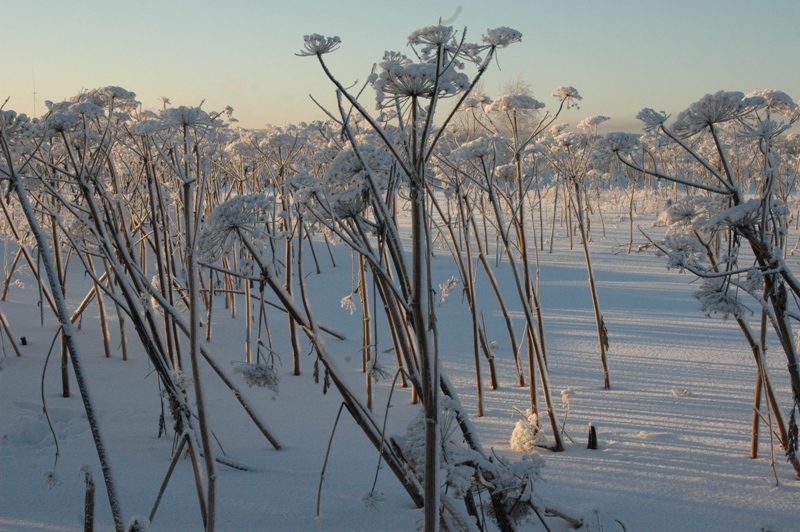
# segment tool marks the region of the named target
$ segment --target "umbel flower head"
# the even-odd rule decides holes
[[[546,105],[529,96],[520,94],[510,94],[501,96],[491,103],[488,109],[489,112],[513,112],[525,110],[530,110],[532,111],[542,109]]]
[[[571,86],[561,86],[556,89],[556,91],[551,95],[557,98],[565,104],[567,109],[574,107],[579,108],[578,102],[582,100],[582,96],[579,94],[578,90]]]
[[[134,109],[140,104],[136,99],[136,94],[123,88],[116,86],[106,86],[106,87],[89,90],[82,93],[72,98],[72,102],[90,102],[102,108],[109,108],[112,104],[115,108]]]
[[[275,201],[273,196],[268,196],[264,194],[252,194],[235,196],[215,208],[206,220],[200,233],[197,246],[200,260],[210,263],[216,262],[224,255],[230,253],[235,243],[241,238],[248,238],[252,246],[256,249],[267,249],[266,242],[269,236],[267,230],[274,208]]]
[[[199,107],[192,107],[180,106],[178,107],[165,109],[160,112],[161,117],[166,124],[174,128],[190,127],[206,125],[210,125],[212,120],[208,114]]]
[[[700,303],[700,311],[707,316],[720,315],[726,320],[731,314],[736,318],[744,317],[749,311],[740,300],[734,288],[723,278],[708,278],[703,280],[702,287],[692,294]]]
[[[436,89],[438,96],[451,96],[459,93],[469,88],[469,79],[465,74],[457,72],[453,64],[440,73],[437,85],[437,65],[430,63],[421,63],[401,62],[397,60],[396,56],[387,54],[384,61],[379,64],[380,73],[370,76],[370,80],[376,92],[376,99],[379,110],[383,105],[383,101],[387,96],[392,98],[403,99],[419,97],[424,98],[432,98]]]
[[[639,147],[640,143],[638,135],[624,132],[612,132],[605,135],[595,143],[592,158],[595,162],[609,161],[615,157],[631,153]]]
[[[435,25],[415,30],[408,38],[409,45],[418,45],[435,47],[448,44],[452,42],[455,36],[455,32],[452,26]]]
[[[319,34],[304,35],[304,50],[294,55],[303,56],[319,56],[337,50],[342,40],[337,36],[331,37],[325,37]]]
[[[697,102],[691,104],[689,108],[679,114],[672,128],[675,133],[685,138],[692,136],[711,126],[740,118],[767,102],[763,96],[745,97],[743,93],[736,91],[719,91],[713,94],[707,94]]]
[[[446,59],[455,58],[459,55],[470,58],[471,54],[466,54],[459,48],[459,44],[456,40],[456,33],[452,26],[434,25],[416,30],[408,37],[408,45],[413,46],[419,46],[420,50],[417,54],[420,59],[424,62],[436,63],[436,54],[441,52]],[[463,68],[463,64],[457,60],[452,63],[458,68]]]
[[[580,129],[594,129],[600,124],[610,120],[610,117],[601,115],[595,115],[586,118],[579,123],[577,127]]]
[[[789,95],[782,91],[773,89],[767,89],[753,92],[747,95],[748,98],[757,97],[762,97],[766,100],[764,105],[768,112],[777,112],[793,122],[800,118],[800,107],[792,99]]]
[[[499,27],[492,29],[487,29],[487,34],[482,37],[482,41],[488,45],[495,48],[504,48],[514,43],[521,41],[522,35],[519,31],[506,27]]]
[[[637,114],[636,118],[644,122],[645,125],[644,130],[650,132],[656,130],[667,120],[668,116],[662,111],[661,113],[657,112],[651,108],[645,108]]]
[[[381,188],[385,187],[391,176],[393,169],[392,158],[385,149],[380,149],[372,145],[365,144],[358,147],[359,155],[357,155],[351,146],[341,151],[330,165],[327,173],[323,182],[323,189],[331,210],[337,217],[344,218],[357,215],[365,209],[368,203],[369,196],[368,173],[371,172],[373,177],[377,180],[377,186]],[[369,165],[368,170],[363,164]]]

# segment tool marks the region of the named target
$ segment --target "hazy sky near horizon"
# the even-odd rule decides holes
[[[489,96],[498,96],[501,86],[520,77],[530,84],[535,97],[552,108],[555,100],[550,96],[557,86],[573,85],[584,97],[580,110],[570,110],[562,120],[576,125],[583,117],[600,114],[612,117],[608,128],[639,130],[634,117],[644,106],[676,114],[704,95],[721,89],[747,92],[768,88],[784,90],[795,100],[800,99],[800,6],[798,0],[574,0],[567,2],[551,0],[403,0],[395,3],[376,0],[306,0],[299,2],[268,0],[3,0],[3,27],[0,33],[0,102],[11,97],[5,108],[32,115],[45,113],[44,100],[61,101],[85,90],[114,84],[136,93],[145,108],[160,109],[159,96],[169,97],[174,105],[194,106],[205,100],[202,108],[214,112],[229,104],[243,127],[256,128],[325,118],[308,95],[333,108],[335,94],[315,58],[297,57],[307,33],[341,37],[341,49],[325,58],[343,85],[364,81],[386,49],[410,54],[406,39],[413,30],[442,21],[467,32],[467,41],[479,42],[488,27],[509,26],[523,33],[523,41],[499,52],[498,62],[490,67],[484,87]],[[373,99],[370,88],[364,101]]]

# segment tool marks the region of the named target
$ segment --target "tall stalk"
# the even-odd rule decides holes
[[[0,149],[6,161],[10,189],[15,193],[36,242],[47,277],[52,297],[55,304],[63,340],[69,353],[73,371],[83,403],[102,470],[110,507],[116,530],[121,532],[125,526],[121,504],[117,493],[110,462],[94,408],[82,366],[82,358],[75,339],[75,333],[66,304],[61,281],[43,231],[23,186],[21,176],[16,169],[4,130],[0,127]]]

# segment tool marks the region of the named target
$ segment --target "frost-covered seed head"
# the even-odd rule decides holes
[[[592,157],[594,161],[600,163],[609,161],[615,157],[630,154],[635,150],[640,147],[639,137],[635,134],[623,132],[610,132],[596,142],[595,141]]]
[[[778,123],[772,120],[767,119],[765,120],[758,120],[754,125],[747,125],[745,129],[737,133],[737,136],[741,138],[746,138],[770,140],[778,136],[792,127],[790,124]]]
[[[437,65],[430,63],[418,63],[398,64],[395,60],[384,61],[379,64],[380,72],[369,78],[376,92],[376,101],[380,109],[386,97],[402,99],[414,97],[430,98],[434,96],[434,89],[438,90],[437,95],[441,97],[450,96],[463,92],[470,87],[469,79],[465,74],[457,72],[452,65],[442,72],[438,73],[438,86],[437,82]]]
[[[556,90],[552,95],[561,101],[564,102],[567,109],[574,107],[579,108],[578,102],[582,100],[582,97],[574,87],[570,86],[560,86]]]
[[[759,97],[764,98],[765,102],[764,106],[769,110],[775,111],[783,115],[791,121],[794,121],[800,118],[800,107],[792,99],[788,94],[782,91],[773,89],[767,89],[765,90],[755,91],[747,95],[747,98]]]
[[[645,108],[637,114],[636,118],[644,122],[646,131],[652,131],[661,126],[661,124],[665,122],[668,117],[665,112],[657,112],[651,108]]]
[[[579,123],[577,127],[580,129],[594,129],[600,124],[610,120],[610,117],[605,116],[601,115],[595,115],[586,118]]]
[[[521,41],[522,35],[519,31],[506,27],[499,27],[492,29],[487,29],[487,33],[482,37],[482,41],[488,45],[495,48],[504,48],[514,43]]]
[[[320,56],[335,51],[341,43],[341,39],[337,36],[331,37],[325,37],[319,34],[304,35],[304,51],[295,54],[299,56]]]
[[[206,125],[211,125],[211,119],[208,114],[199,107],[192,107],[180,106],[180,107],[164,109],[160,113],[162,118],[167,125],[178,128]]]
[[[519,94],[510,94],[501,96],[494,101],[488,108],[488,112],[513,112],[527,110],[535,111],[544,108],[546,105],[527,95]]]
[[[414,31],[408,38],[408,44],[413,45],[424,45],[436,47],[450,43],[455,38],[455,32],[452,26],[432,25]]]
[[[766,99],[761,96],[745,97],[743,93],[736,91],[719,91],[713,94],[707,94],[684,111],[679,114],[672,128],[675,133],[683,137],[690,137],[711,126],[739,118],[749,113],[759,106],[766,104]]]

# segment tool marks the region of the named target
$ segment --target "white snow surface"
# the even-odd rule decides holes
[[[542,497],[587,516],[586,529],[599,530],[645,530],[799,530],[800,483],[775,444],[777,480],[770,466],[770,448],[763,425],[758,459],[749,459],[749,440],[756,367],[735,322],[703,317],[692,295],[691,276],[666,270],[665,259],[642,253],[626,255],[628,222],[620,219],[604,239],[596,222],[591,245],[601,305],[610,340],[609,362],[612,390],[604,390],[584,259],[578,241],[570,252],[562,227],[557,230],[554,253],[541,252],[541,293],[553,400],[563,421],[560,390],[571,388],[566,447],[563,453],[540,452],[546,464],[536,489]],[[324,394],[312,377],[312,356],[302,359],[302,376],[293,377],[284,314],[270,311],[270,324],[281,361],[279,394],[246,386],[234,369],[244,361],[244,311],[232,319],[219,298],[215,303],[213,340],[206,346],[242,388],[284,448],[277,452],[261,435],[217,376],[205,364],[204,385],[211,426],[227,456],[254,469],[248,473],[218,465],[218,529],[223,530],[415,530],[423,517],[388,469],[381,470],[376,489],[386,498],[372,511],[361,501],[371,488],[379,455],[345,410],[334,436],[321,496],[321,517],[316,517],[316,496],[328,440],[341,401],[334,387]],[[1,305],[15,336],[29,341],[17,358],[4,335],[0,371],[0,530],[79,530],[83,527],[84,465],[90,465],[95,479],[97,530],[113,528],[99,464],[75,382],[70,399],[61,397],[58,343],[48,364],[43,393],[61,449],[55,468],[55,445],[43,412],[40,385],[45,358],[58,325],[47,308],[40,326],[36,286],[27,271],[16,275],[26,286],[13,285]],[[129,326],[130,360],[121,360],[117,315],[111,311],[113,357],[104,358],[96,306],[89,307],[77,336],[126,519],[149,513],[172,456],[173,432],[158,439],[159,394],[157,379]],[[322,274],[315,274],[310,253],[303,254],[316,318],[347,336],[345,341],[326,339],[353,385],[363,386],[360,357],[360,311],[351,314],[339,304],[352,288],[350,253],[341,245],[334,248],[338,264],[334,268],[319,237],[316,243]],[[500,455],[520,458],[510,447],[510,436],[527,404],[527,389],[518,388],[504,326],[485,277],[476,281],[490,339],[495,341],[500,389],[485,391],[485,417],[472,417],[485,447]],[[456,387],[462,402],[474,415],[476,399],[469,313],[458,286],[437,309],[442,366]],[[155,530],[198,530],[202,527],[189,459],[180,459],[150,529]],[[389,410],[389,433],[401,435],[420,407],[411,404],[409,390],[397,389]],[[785,360],[777,346],[766,353],[781,405],[790,405]],[[456,271],[446,250],[436,248],[432,286],[445,283]],[[89,284],[77,273],[66,283],[71,311],[78,305]],[[375,415],[382,420],[391,382],[376,383]],[[498,276],[511,303],[513,280],[501,262]],[[587,450],[587,424],[597,427],[599,449]],[[394,354],[381,352],[381,365],[395,367]],[[377,338],[382,351],[390,345],[384,329]],[[548,519],[554,530],[568,529],[566,521]],[[520,529],[545,530],[532,522]],[[517,311],[518,338],[524,322]],[[795,258],[788,258],[791,269],[800,268]]]

